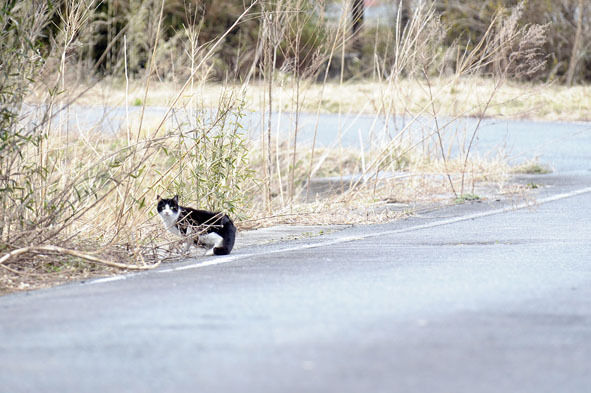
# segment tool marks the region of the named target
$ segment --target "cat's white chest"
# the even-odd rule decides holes
[[[208,247],[216,247],[221,245],[223,240],[221,236],[217,234],[212,232],[213,233],[204,234],[199,236],[199,240],[200,242]]]

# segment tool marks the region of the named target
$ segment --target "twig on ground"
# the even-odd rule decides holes
[[[15,274],[20,274],[20,272],[5,265],[1,263],[0,262],[0,267],[1,267]]]
[[[30,253],[53,253],[64,254],[84,259],[96,263],[102,264],[107,266],[130,270],[149,270],[159,266],[160,262],[151,265],[141,266],[119,263],[110,261],[77,251],[57,246],[49,245],[41,245],[39,246],[30,246],[17,249],[5,254],[0,260],[0,266],[14,273],[21,274],[17,271],[8,267],[3,263],[10,259],[19,255]]]

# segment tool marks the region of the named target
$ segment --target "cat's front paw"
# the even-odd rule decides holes
[[[207,256],[212,256],[214,255],[213,248],[212,248],[208,250],[207,250],[205,254]]]

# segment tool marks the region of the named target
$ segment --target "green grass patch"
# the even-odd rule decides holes
[[[482,199],[477,195],[475,194],[462,194],[455,199],[455,203],[459,204],[471,201],[478,201]]]
[[[527,162],[520,165],[516,167],[512,170],[512,173],[517,174],[547,174],[552,173],[552,169],[547,165],[538,163],[537,161],[530,161],[532,162]]]

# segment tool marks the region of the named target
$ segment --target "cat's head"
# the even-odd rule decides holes
[[[158,194],[157,199],[158,201],[157,208],[158,213],[162,216],[175,217],[179,215],[178,195],[176,195],[170,199],[161,198]]]

